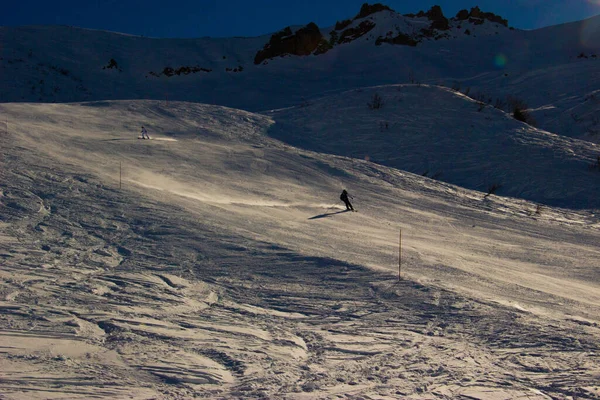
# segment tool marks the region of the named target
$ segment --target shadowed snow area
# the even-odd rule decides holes
[[[600,72],[600,51],[600,16],[565,24],[529,31],[512,29],[497,22],[476,18],[450,21],[449,29],[428,34],[416,47],[378,42],[384,38],[390,39],[399,34],[418,36],[432,24],[427,17],[412,17],[384,10],[349,22],[348,30],[320,26],[324,41],[337,44],[325,53],[306,56],[278,56],[255,65],[255,57],[271,39],[271,33],[252,38],[159,39],[65,26],[0,27],[0,88],[0,102],[68,102],[113,99],[164,99],[215,104],[255,111],[294,105],[329,94],[345,92],[349,89],[400,83],[443,84],[495,102],[509,96],[522,100],[541,128],[554,133],[596,142],[600,142]],[[350,40],[337,40],[363,24],[372,26],[371,30]]]
[[[0,393],[9,399],[88,398],[185,398],[362,399],[429,398],[510,399],[599,398],[600,392],[600,309],[598,175],[587,170],[596,146],[531,128],[488,106],[480,111],[472,100],[437,87],[406,85],[347,92],[299,107],[258,114],[211,105],[137,100],[60,104],[0,104],[10,123],[0,137]],[[338,197],[344,187],[353,195],[357,213],[345,212]],[[385,107],[372,111],[366,106],[376,91],[384,98]],[[402,230],[402,280],[398,281],[398,240]],[[499,194],[513,197],[484,196],[496,182]],[[142,124],[153,140],[137,140]]]
[[[323,98],[301,106],[268,112],[277,122],[270,131],[271,135],[294,145],[316,151],[369,160],[381,164],[434,178],[468,188],[486,192],[494,185],[498,186],[497,194],[522,198],[550,205],[574,208],[600,208],[600,182],[597,171],[591,171],[589,167],[600,153],[600,146],[584,141],[571,139],[533,128],[489,104],[481,103],[447,88],[424,85],[393,85],[354,90]],[[369,109],[378,95],[380,108]]]

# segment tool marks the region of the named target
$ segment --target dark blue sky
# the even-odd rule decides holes
[[[68,0],[48,1],[15,0],[6,2],[0,9],[0,26],[30,25],[71,25],[155,37],[204,37],[255,36],[272,32],[289,25],[304,25],[311,21],[322,27],[331,26],[338,20],[350,18],[357,14],[364,0],[300,0],[294,1],[270,0],[177,0],[173,1],[139,0]],[[522,29],[532,29],[586,18],[600,13],[600,0],[461,0],[439,0],[430,2],[409,0],[380,1],[401,13],[416,13],[421,9],[425,11],[435,4],[440,5],[446,17],[454,16],[458,10],[479,5],[482,10],[496,13],[507,19],[510,25]]]

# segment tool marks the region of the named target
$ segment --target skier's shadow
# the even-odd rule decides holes
[[[310,220],[318,219],[323,218],[329,217],[334,215],[342,213],[348,212],[351,210],[343,210],[339,211],[330,213],[326,213],[318,215],[308,218]]]

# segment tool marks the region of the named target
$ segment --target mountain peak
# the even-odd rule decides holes
[[[375,45],[385,44],[415,46],[427,40],[453,39],[461,35],[469,35],[476,30],[475,26],[482,25],[487,21],[494,24],[494,34],[501,27],[509,27],[506,19],[492,13],[482,11],[478,6],[474,7],[469,11],[461,10],[456,17],[448,19],[443,13],[442,8],[438,5],[434,5],[427,12],[421,11],[416,14],[401,15],[393,10],[388,6],[378,3],[372,4],[364,3],[359,12],[354,18],[336,22],[334,27],[325,31],[329,31],[328,37],[322,33],[320,28],[312,22],[294,33],[289,27],[272,35],[269,41],[262,49],[257,52],[254,60],[255,64],[267,63],[269,59],[289,55],[295,56],[318,55],[325,53],[337,46],[350,43],[364,37],[366,41],[372,38]],[[482,35],[491,34],[485,30],[478,29]]]
[[[478,22],[481,24],[485,20],[492,22],[498,23],[508,27],[508,21],[500,16],[490,12],[483,12],[478,6],[474,6],[476,7],[471,8],[470,12],[465,9],[459,11],[454,19],[461,21],[468,20],[472,20],[472,22]]]
[[[357,19],[364,18],[377,12],[384,11],[390,11],[395,12],[388,6],[384,5],[380,3],[376,3],[371,5],[367,3],[364,3],[361,7],[360,12],[354,17],[355,21]]]

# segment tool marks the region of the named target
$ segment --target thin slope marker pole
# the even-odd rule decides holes
[[[398,267],[399,265],[398,274],[398,279],[400,282],[401,278],[401,273],[402,255],[402,231],[400,228],[399,237],[399,262]]]
[[[122,163],[120,160],[119,167],[119,190],[121,190],[122,184]]]

